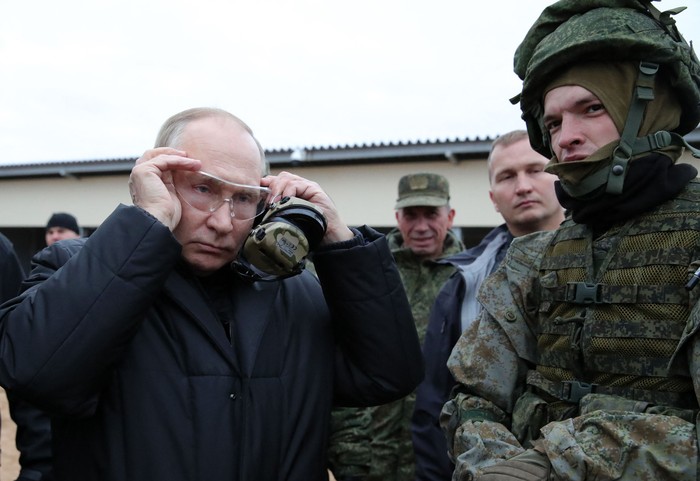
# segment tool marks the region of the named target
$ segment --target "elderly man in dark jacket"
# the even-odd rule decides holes
[[[161,480],[320,481],[326,479],[326,443],[332,404],[369,405],[395,400],[413,390],[422,377],[420,348],[405,294],[384,237],[368,228],[351,230],[341,221],[333,203],[317,184],[288,173],[266,177],[262,150],[247,126],[229,113],[213,109],[194,109],[175,115],[164,124],[155,147],[136,162],[129,181],[134,206],[119,206],[88,240],[61,241],[36,256],[26,291],[2,312],[0,319],[0,383],[50,412],[53,423],[55,477],[59,480]],[[268,188],[272,198],[297,197],[313,203],[324,215],[328,225],[314,258],[318,279],[308,272],[268,282],[252,280],[231,269],[253,225],[242,205]],[[212,177],[223,190],[205,209],[193,196],[212,194]]]

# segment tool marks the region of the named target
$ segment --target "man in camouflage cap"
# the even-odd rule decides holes
[[[398,183],[398,197],[395,205],[397,225],[387,236],[393,254],[396,260],[410,303],[421,343],[424,339],[431,308],[439,291],[445,282],[456,270],[455,266],[435,262],[440,259],[456,254],[464,249],[463,243],[451,232],[455,211],[450,205],[449,182],[443,175],[422,172],[403,176]],[[339,481],[346,479],[360,479],[364,481],[414,481],[414,457],[410,426],[415,400],[415,394],[411,394],[404,399],[381,406],[358,410],[335,410],[330,452],[332,469]],[[349,466],[338,461],[339,457],[349,458],[352,454],[355,465]],[[333,441],[342,438],[342,444]]]
[[[433,173],[418,173],[405,175],[399,180],[398,189],[398,196],[395,209],[401,209],[406,207],[423,206],[439,207],[448,205],[450,197],[449,192],[449,184],[447,180],[444,176]]]
[[[444,255],[447,250],[452,250],[461,243],[450,231],[456,211],[449,205],[449,184],[444,176],[432,173],[417,173],[404,176],[399,180],[397,201],[395,207],[398,228],[388,234],[389,239],[394,251],[394,255],[405,256],[404,262],[408,265],[420,265],[425,261],[433,260]],[[402,269],[403,274],[407,269]]]
[[[700,66],[694,52],[677,30],[671,15],[680,11],[660,12],[647,0],[563,0],[546,8],[515,54],[516,73],[524,80],[520,104],[533,147],[551,159],[546,170],[560,177],[555,187],[560,202],[571,214],[556,231],[533,234],[514,240],[501,268],[485,282],[480,294],[483,309],[478,319],[462,334],[447,365],[460,385],[442,411],[441,421],[456,468],[452,480],[696,480],[698,475],[698,444],[696,426],[700,393],[700,288],[693,289],[700,262],[700,184],[694,167],[676,162],[685,147],[698,154],[681,138],[700,122]]]

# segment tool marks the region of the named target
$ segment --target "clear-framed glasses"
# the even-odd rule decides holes
[[[250,220],[262,213],[270,196],[270,190],[266,187],[238,184],[220,178],[204,171],[190,172],[179,171],[173,176],[175,190],[181,199],[190,206],[203,212],[212,213],[219,209],[224,203],[228,203],[231,217],[240,220]]]

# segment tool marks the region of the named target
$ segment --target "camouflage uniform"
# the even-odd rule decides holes
[[[403,399],[386,405],[369,408],[342,408],[334,410],[332,420],[331,461],[332,470],[337,477],[362,472],[361,464],[369,466],[369,476],[358,478],[369,481],[414,481],[414,460],[410,426],[410,422],[415,402],[415,393]],[[402,247],[404,241],[396,228],[386,236],[388,240],[399,269],[409,299],[421,344],[424,339],[429,317],[430,310],[439,291],[445,282],[455,271],[455,267],[430,260],[423,260],[414,255],[410,249]],[[444,245],[442,258],[456,254],[464,249],[463,243],[452,233],[448,232]],[[340,446],[334,446],[338,437],[337,431],[345,432],[343,447],[344,453],[354,453],[354,466],[344,466],[339,457],[332,454],[341,452]],[[349,424],[360,424],[354,417],[371,415],[371,424],[368,432],[358,428],[354,430],[355,442],[347,441]],[[369,454],[364,464],[360,460],[364,452]]]
[[[370,440],[369,433],[371,421],[371,412],[367,409],[345,408],[338,408],[332,410],[331,434],[328,453],[329,463],[329,468],[333,473],[338,481],[350,480],[362,480],[369,475],[371,462]]]
[[[394,229],[387,236],[387,240],[398,265],[402,279],[412,310],[421,345],[423,343],[429,319],[430,310],[438,293],[446,281],[456,270],[454,266],[439,263],[434,260],[423,260],[418,257],[409,249],[403,247],[403,240],[398,230]],[[465,249],[464,244],[449,230],[444,242],[441,259],[454,255]]]
[[[447,365],[461,386],[461,392],[445,405],[440,419],[456,466],[453,480],[473,480],[479,470],[514,456],[533,446],[551,461],[551,479],[570,480],[696,480],[698,459],[696,424],[700,386],[700,345],[695,338],[700,325],[699,289],[688,291],[683,287],[697,267],[700,248],[700,181],[692,180],[680,194],[632,220],[618,223],[594,238],[588,227],[568,219],[558,231],[533,234],[514,240],[503,266],[485,282],[479,296],[485,308],[476,323],[462,335]]]
[[[555,187],[559,201],[571,215],[558,230],[515,239],[501,268],[483,284],[479,297],[484,307],[478,321],[464,333],[447,364],[461,388],[444,407],[440,419],[456,464],[453,480],[503,481],[578,480],[696,480],[698,468],[697,420],[700,391],[700,345],[696,339],[700,323],[699,289],[685,288],[700,263],[700,184],[694,167],[674,164],[685,147],[700,156],[682,137],[700,123],[700,62],[670,17],[681,10],[661,12],[647,0],[560,0],[544,10],[514,54],[514,68],[524,84],[518,100],[533,148],[552,159],[545,170],[560,177]],[[566,86],[548,104],[548,94]],[[581,103],[587,90],[591,104]]]

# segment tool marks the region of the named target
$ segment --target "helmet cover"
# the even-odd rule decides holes
[[[694,129],[700,121],[700,64],[692,48],[679,33],[671,16],[682,9],[660,13],[646,0],[561,0],[545,9],[532,27],[516,51],[514,59],[514,71],[523,81],[522,92],[519,96],[521,108],[533,148],[547,157],[551,156],[548,135],[542,124],[543,89],[558,72],[577,61],[596,61],[635,60],[658,63],[670,86],[676,93],[683,107],[679,126],[674,131],[682,136]]]

